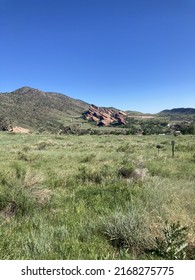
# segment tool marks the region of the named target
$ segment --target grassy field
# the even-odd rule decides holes
[[[34,134],[24,135],[1,132],[0,138],[0,259],[168,259],[195,259],[195,136],[156,136],[88,135],[82,136],[70,135]],[[172,157],[170,141],[176,140],[175,157]],[[160,145],[159,151],[155,145]]]

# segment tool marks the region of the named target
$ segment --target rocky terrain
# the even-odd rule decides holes
[[[95,122],[97,125],[98,126],[107,126],[111,124],[114,124],[121,125],[126,123],[127,114],[125,112],[121,111],[117,111],[116,109],[112,109],[100,107],[98,107],[92,104],[93,105],[90,105],[88,110],[83,114],[85,119]]]

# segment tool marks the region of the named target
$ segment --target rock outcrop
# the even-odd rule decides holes
[[[97,126],[107,126],[111,124],[116,124],[121,125],[126,123],[126,119],[127,115],[126,113],[122,111],[118,111],[114,109],[105,108],[101,107],[98,107],[92,104],[91,106],[90,104],[88,111],[87,110],[84,114],[84,118],[90,121],[92,121],[96,122]]]

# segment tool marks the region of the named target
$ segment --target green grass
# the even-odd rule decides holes
[[[188,231],[185,240],[187,245],[179,256],[188,259],[195,259],[195,164],[194,160],[195,148],[195,136],[182,136],[176,138],[175,157],[172,158],[170,142],[173,136],[153,136],[89,135],[81,136],[71,135],[33,134],[25,135],[6,133],[1,132],[0,138],[0,259],[7,259],[157,259],[168,258],[172,256],[179,257],[176,253],[180,243],[177,239],[182,231],[182,227],[187,227]],[[171,245],[175,253],[169,256],[169,247],[165,254],[158,254],[162,249],[158,247],[161,241],[165,243],[163,234],[168,226],[171,230],[177,222],[181,226]],[[158,154],[157,143],[162,146]]]

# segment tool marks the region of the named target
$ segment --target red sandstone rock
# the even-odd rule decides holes
[[[100,107],[98,107],[92,104],[91,106],[90,104],[88,111],[84,113],[84,115],[85,119],[94,121],[96,122],[98,126],[107,126],[114,122],[115,122],[122,125],[126,123],[125,118],[127,115],[125,112],[114,110],[109,109]]]

